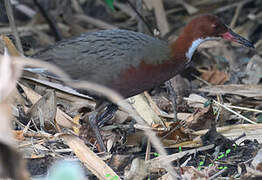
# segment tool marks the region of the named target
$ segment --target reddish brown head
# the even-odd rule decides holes
[[[200,39],[211,38],[221,38],[232,41],[236,42],[245,46],[248,47],[254,48],[253,44],[249,41],[239,35],[235,33],[229,28],[216,16],[208,14],[200,16],[199,16],[193,19],[185,28],[184,33],[188,34],[191,38],[195,39],[202,38]]]
[[[188,59],[185,61],[190,61],[197,47],[202,43],[208,40],[218,40],[223,38],[224,39],[239,43],[247,47],[254,48],[253,44],[249,41],[239,35],[235,33],[229,28],[217,17],[213,15],[207,14],[206,15],[202,15],[195,18],[190,21],[184,29],[182,33],[179,37],[172,45],[173,52],[176,59],[184,58]]]

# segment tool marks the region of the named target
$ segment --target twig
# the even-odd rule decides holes
[[[131,0],[127,0],[127,2],[135,13],[136,13],[141,20],[141,22],[142,20],[151,34],[152,35],[154,35],[154,33],[152,29],[153,29],[150,24],[146,22],[142,15],[137,11],[135,7],[130,1]]]
[[[215,178],[220,175],[228,169],[224,169],[220,171],[215,174],[209,178],[207,179],[210,180],[211,180]]]
[[[80,6],[78,1],[76,0],[71,0],[72,6],[74,10],[78,13],[84,13],[84,12],[81,6]]]
[[[150,159],[151,145],[151,143],[149,139],[147,141],[147,145],[145,157],[145,161],[151,160]]]
[[[34,15],[35,17],[36,11],[31,8],[30,7],[25,5],[21,3],[16,0],[11,0],[11,3],[14,7],[15,8],[17,9],[30,18],[33,18]]]
[[[46,24],[36,25],[34,23],[33,27],[32,25],[21,26],[17,27],[17,30],[20,34],[23,33],[27,35],[29,34],[28,31],[33,31],[34,29],[41,30],[48,30],[49,28],[50,27]],[[9,34],[11,31],[12,33],[12,29],[8,27],[4,27],[2,28],[1,26],[0,33],[1,34]],[[68,31],[69,27],[63,24],[59,23],[58,24],[59,28],[63,28],[66,31]]]
[[[262,113],[262,110],[254,109],[243,107],[228,105],[224,105],[227,106],[229,108],[242,110],[254,112]]]
[[[162,0],[152,0],[153,8],[154,6],[154,11],[156,18],[158,29],[160,30],[161,36],[163,36],[167,33],[169,32],[169,23],[168,25],[166,14],[164,9],[163,2]]]
[[[80,20],[84,21],[93,25],[102,29],[117,29],[118,27],[107,23],[101,20],[93,18],[93,17],[88,16],[84,14],[80,14],[73,16]]]
[[[246,136],[246,134],[244,133],[242,134],[231,141],[235,142],[240,139]]]
[[[37,6],[43,16],[47,22],[50,28],[54,34],[56,40],[58,41],[63,39],[62,35],[60,31],[60,30],[56,24],[55,20],[53,19],[55,18],[51,18],[44,8],[41,5],[38,1],[39,0],[34,0],[35,5]]]
[[[174,122],[177,122],[178,121],[177,116],[177,105],[176,101],[177,97],[176,93],[173,88],[171,84],[170,80],[165,83],[167,87],[170,94],[170,97],[172,102],[172,106],[174,114]]]
[[[90,125],[95,134],[97,140],[102,152],[106,152],[106,148],[104,143],[100,132],[98,128],[96,120],[97,112],[94,112],[92,113],[88,116],[87,117]]]
[[[198,9],[191,5],[182,0],[177,0],[177,2],[183,6],[190,15],[194,14],[198,12]]]
[[[225,105],[218,102],[214,100],[213,101],[213,102],[220,106],[221,106],[232,113],[238,116],[243,119],[252,124],[257,124],[257,123],[253,121],[238,113],[234,111]]]
[[[135,16],[138,18],[136,18],[138,22],[137,25],[138,32],[140,32],[144,33],[145,31],[145,24],[141,19],[139,16]],[[142,0],[138,0],[136,1],[137,13],[138,11],[140,15],[144,18],[143,13],[143,4]]]
[[[16,44],[18,49],[21,54],[24,54],[20,38],[19,37],[17,29],[15,23],[14,19],[13,12],[11,5],[10,0],[5,0],[4,3],[5,1],[5,6],[9,22],[10,26],[11,26],[12,32],[15,38]]]
[[[208,86],[212,86],[210,83],[199,77],[193,74],[191,75],[194,77]]]
[[[230,28],[234,28],[240,13],[242,8],[244,4],[245,3],[240,2],[237,7],[235,11],[235,13],[230,24]]]
[[[131,19],[135,19],[136,15],[137,16],[135,12],[133,11],[129,5],[122,3],[121,3],[117,1],[115,1],[114,4],[114,6],[121,10],[121,11],[131,17]]]
[[[213,13],[216,14],[220,13],[224,11],[230,10],[236,6],[240,5],[239,4],[239,2],[235,2],[237,3],[233,3],[222,7],[214,10]],[[250,1],[254,1],[252,0],[244,0],[242,1],[243,5],[250,2]]]

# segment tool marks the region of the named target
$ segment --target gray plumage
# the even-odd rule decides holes
[[[147,64],[160,64],[164,61],[170,60],[171,50],[169,46],[166,42],[141,33],[125,30],[120,30],[117,29],[113,30],[106,30],[89,33],[86,33],[74,38],[61,41],[47,49],[40,51],[31,57],[36,58],[55,64],[70,75],[74,79],[86,80],[108,86],[114,80],[124,71],[132,67],[137,68],[142,61]]]

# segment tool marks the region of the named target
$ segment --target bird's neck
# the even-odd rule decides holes
[[[191,60],[194,53],[199,46],[206,41],[213,40],[217,40],[221,38],[214,37],[196,38],[192,38],[183,34],[182,35],[178,37],[176,41],[174,41],[171,45],[171,47],[173,55],[173,59],[177,64],[179,60],[180,63],[188,64]]]

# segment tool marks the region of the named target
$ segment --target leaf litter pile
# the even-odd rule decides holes
[[[262,152],[261,148],[262,136],[262,88],[261,84],[262,72],[262,27],[261,23],[262,13],[262,0],[217,1],[199,0],[178,1],[168,0],[140,0],[134,1],[118,0],[47,1],[27,0],[12,2],[0,1],[0,53],[0,109],[1,113],[0,140],[0,177],[10,177],[14,179],[44,178],[51,179],[63,179],[70,176],[74,179],[160,179],[212,179],[231,178],[245,179],[262,177]],[[212,41],[202,44],[193,58],[193,63],[182,73],[161,86],[118,103],[119,109],[111,119],[99,128],[107,152],[103,152],[100,147],[87,119],[92,118],[96,102],[91,96],[76,91],[72,88],[95,89],[109,97],[114,103],[122,99],[112,91],[88,82],[80,84],[70,84],[58,83],[56,79],[48,79],[23,70],[23,66],[44,67],[61,76],[65,76],[62,71],[51,65],[27,58],[39,50],[48,47],[57,41],[88,32],[104,29],[120,28],[147,33],[154,32],[160,38],[170,41],[175,40],[181,30],[192,16],[205,13],[212,13],[218,16],[237,33],[255,43],[256,51],[223,41]],[[143,21],[138,15],[144,16]],[[103,114],[104,109],[97,113]]]

